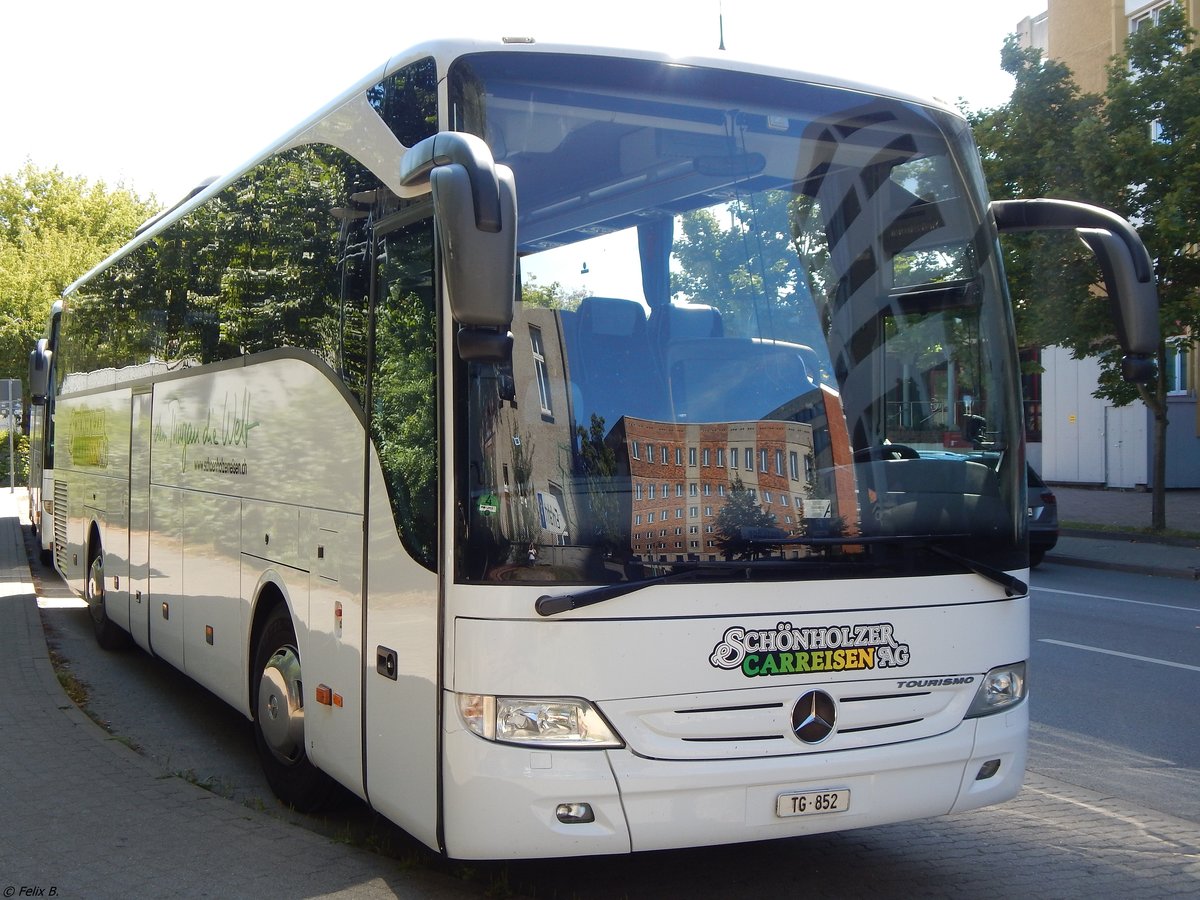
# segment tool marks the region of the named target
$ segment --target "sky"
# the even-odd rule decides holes
[[[0,55],[0,175],[13,174],[28,160],[43,168],[53,167],[172,204],[204,178],[233,170],[404,48],[431,38],[533,36],[537,41],[648,47],[680,55],[717,55],[722,20],[726,55],[874,84],[983,109],[1005,103],[1013,83],[999,68],[1000,47],[1022,18],[1044,11],[1047,0],[633,0],[578,3],[567,0],[442,0],[432,3],[413,0],[206,0],[202,3],[131,0],[13,0],[0,15],[5,37]]]

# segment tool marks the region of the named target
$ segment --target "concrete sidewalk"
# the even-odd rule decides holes
[[[1150,526],[1152,495],[1143,491],[1109,490],[1050,485],[1058,500],[1059,523],[1070,523],[1070,527],[1064,526],[1056,547],[1046,555],[1047,562],[1188,579],[1200,578],[1200,538],[1148,535],[1140,531]],[[1166,493],[1167,527],[1173,532],[1189,532],[1200,536],[1200,490],[1173,490]]]
[[[5,897],[36,896],[105,898],[158,897],[463,897],[480,895],[472,886],[431,871],[403,869],[399,863],[331,840],[225,799],[164,771],[116,740],[80,712],[63,691],[52,668],[28,566],[18,513],[25,501],[24,492],[0,492],[0,684],[0,827],[0,889]]]

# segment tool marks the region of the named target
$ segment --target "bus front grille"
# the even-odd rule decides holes
[[[796,686],[718,693],[605,702],[602,709],[633,751],[645,757],[668,759],[723,759],[803,754],[847,750],[925,738],[946,732],[960,724],[976,690],[978,675],[933,679],[944,683],[936,687],[897,692],[896,680]],[[815,744],[804,741],[795,733],[804,713],[796,709],[814,689],[833,699],[834,721],[827,737]]]

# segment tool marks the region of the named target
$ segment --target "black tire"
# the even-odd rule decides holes
[[[89,561],[85,581],[85,597],[97,642],[104,650],[117,651],[129,648],[133,642],[129,633],[111,621],[107,615],[105,603],[104,568],[104,556],[102,547],[98,540],[93,540],[89,548]]]
[[[294,629],[285,605],[281,603],[270,612],[259,633],[255,646],[252,682],[255,742],[262,767],[272,790],[280,800],[301,812],[314,812],[326,806],[333,795],[336,784],[330,777],[313,765],[306,755],[303,725],[303,703],[299,653]]]
[[[1029,563],[1031,569],[1036,568],[1042,563],[1046,551],[1042,549],[1036,549],[1030,548]]]

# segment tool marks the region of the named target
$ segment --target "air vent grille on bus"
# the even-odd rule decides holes
[[[62,481],[54,480],[54,550],[56,563],[60,571],[66,571],[68,491],[68,484]]]

